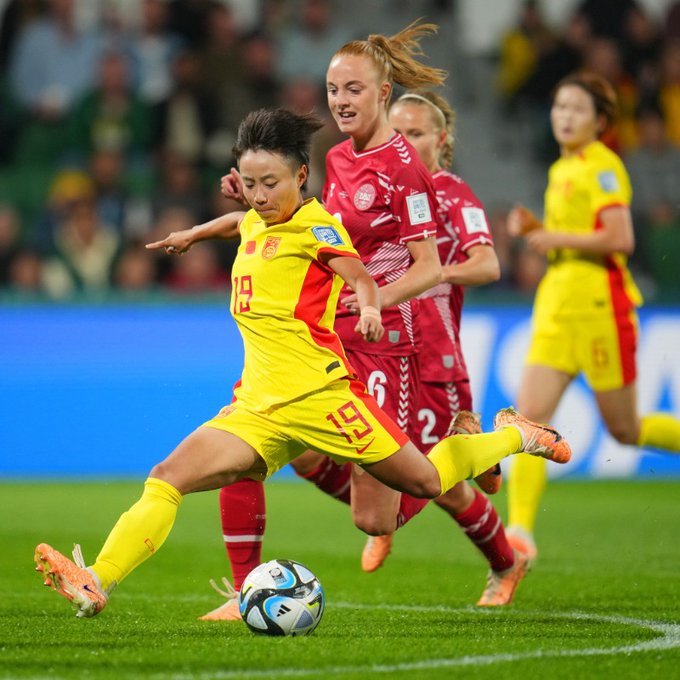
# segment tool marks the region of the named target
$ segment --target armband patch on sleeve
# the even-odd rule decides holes
[[[598,174],[598,181],[601,188],[604,192],[609,193],[613,193],[619,190],[619,184],[618,180],[614,171],[604,171],[599,173]]]
[[[484,210],[477,207],[462,207],[461,212],[465,228],[468,234],[483,233],[489,233],[489,229]]]
[[[407,196],[406,199],[409,217],[410,222],[413,226],[430,222],[432,221],[430,206],[426,193],[422,192],[414,195]]]
[[[344,242],[338,231],[334,227],[328,226],[316,226],[311,230],[318,242],[319,241],[324,242],[334,246],[344,245]]]

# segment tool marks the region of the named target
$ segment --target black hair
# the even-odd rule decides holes
[[[309,160],[312,135],[323,126],[323,122],[312,114],[299,115],[283,108],[275,109],[260,109],[249,113],[239,125],[236,142],[232,150],[237,162],[245,152],[261,150],[278,154],[295,163],[296,167],[303,165],[309,166]]]

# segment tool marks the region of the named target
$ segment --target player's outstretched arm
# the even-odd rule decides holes
[[[245,213],[241,211],[236,211],[218,217],[210,221],[186,230],[170,233],[166,238],[146,245],[146,249],[156,249],[165,248],[167,253],[180,255],[187,252],[196,242],[213,239],[231,239],[239,237],[239,225]]]

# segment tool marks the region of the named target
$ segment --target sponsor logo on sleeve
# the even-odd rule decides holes
[[[599,173],[598,174],[598,182],[602,190],[607,193],[613,193],[619,190],[618,180],[614,171],[604,171]]]
[[[462,207],[461,212],[465,228],[468,234],[481,233],[489,233],[489,229],[484,211],[480,208],[476,207]]]
[[[432,221],[432,217],[429,202],[426,193],[422,192],[417,194],[411,195],[406,198],[408,212],[410,223],[414,226],[430,222]]]
[[[316,226],[311,229],[317,241],[324,242],[334,246],[343,245],[344,243],[341,236],[335,228],[330,226]]]

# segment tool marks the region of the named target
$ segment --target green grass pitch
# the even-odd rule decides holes
[[[314,635],[302,638],[268,638],[253,636],[242,623],[202,623],[195,618],[220,603],[206,581],[228,573],[218,517],[216,491],[185,498],[174,530],[163,549],[125,580],[101,615],[91,620],[76,620],[68,603],[43,586],[33,568],[33,548],[43,540],[68,553],[74,540],[81,542],[86,558],[93,559],[111,525],[141,492],[139,482],[0,483],[0,674],[2,678],[150,678],[184,680],[219,678],[428,678],[538,678],[559,679],[602,678],[680,678],[680,482],[554,482],[549,488],[539,520],[540,555],[538,564],[521,585],[514,604],[502,610],[480,611],[473,606],[484,585],[486,564],[451,521],[437,508],[427,509],[396,536],[394,550],[385,566],[373,575],[362,574],[358,564],[364,536],[352,527],[348,509],[303,483],[278,481],[268,484],[268,529],[263,558],[291,558],[306,564],[322,580],[327,596],[326,613]],[[501,494],[497,506],[505,510],[505,499]]]

